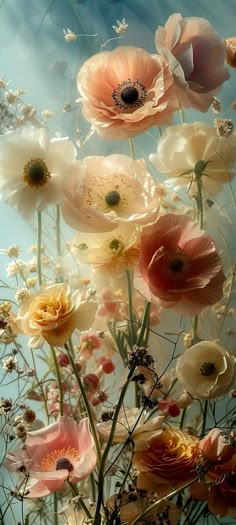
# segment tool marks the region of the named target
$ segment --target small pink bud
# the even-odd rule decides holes
[[[67,367],[70,363],[69,357],[65,353],[61,352],[60,353],[57,358],[57,359],[59,366],[63,367]]]
[[[83,378],[83,383],[85,387],[86,390],[90,392],[96,391],[99,385],[99,379],[97,375],[91,373],[86,375]]]

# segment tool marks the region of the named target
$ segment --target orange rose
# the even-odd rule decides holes
[[[154,437],[147,443],[143,443],[143,449],[135,452],[133,460],[134,466],[139,470],[138,483],[138,487],[142,488],[148,491],[156,491],[159,496],[164,496],[176,488],[190,481],[196,476],[195,466],[197,459],[197,447],[198,439],[178,429],[172,428],[167,428],[161,433]]]

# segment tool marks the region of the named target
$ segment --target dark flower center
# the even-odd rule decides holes
[[[132,104],[138,100],[139,94],[139,93],[136,87],[132,86],[126,86],[121,92],[121,98],[125,104]]]
[[[177,273],[178,272],[183,268],[184,264],[184,260],[180,257],[176,256],[178,257],[173,258],[170,262],[170,268],[173,272]]]
[[[51,177],[51,175],[44,160],[39,158],[33,158],[25,164],[22,177],[23,181],[27,183],[29,186],[38,188],[44,185]]]
[[[118,239],[114,239],[110,242],[109,246],[111,250],[117,250],[119,249],[121,244],[119,240]]]
[[[115,190],[108,192],[105,197],[105,203],[112,207],[118,204],[121,198],[119,193]]]
[[[66,469],[67,470],[70,472],[73,470],[73,466],[69,459],[65,457],[60,457],[56,462],[56,470]]]
[[[134,110],[144,105],[147,94],[147,91],[145,87],[138,79],[134,81],[128,79],[119,84],[112,94],[112,97],[116,105],[122,110]]]
[[[204,376],[208,376],[212,375],[215,371],[215,367],[214,363],[208,362],[204,362],[201,367],[200,370],[201,374]]]

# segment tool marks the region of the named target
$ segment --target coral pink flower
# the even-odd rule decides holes
[[[141,237],[140,246],[140,258],[135,283],[136,289],[150,301],[157,302],[165,308],[173,308],[183,314],[194,315],[201,311],[204,307],[214,304],[221,299],[223,293],[222,286],[225,279],[222,269],[222,263],[213,240],[190,219],[184,215],[166,214],[159,219],[155,224],[145,229]]]
[[[157,55],[151,55],[143,49],[132,46],[123,46],[111,51],[101,52],[91,57],[82,65],[77,78],[77,85],[81,96],[83,115],[95,128],[101,137],[108,139],[123,139],[140,134],[155,125],[160,126],[168,123],[173,113],[178,107],[175,93],[173,76],[165,59]]]
[[[223,42],[225,42],[226,56],[226,61],[228,65],[234,68],[236,68],[236,37],[230,37],[232,38],[228,38]]]
[[[225,56],[225,50],[224,43],[207,20],[200,17],[182,18],[181,14],[175,13],[169,17],[164,27],[158,26],[155,36],[156,47],[158,51],[167,61],[174,75],[176,84],[176,93],[180,103],[186,107],[192,107],[203,112],[207,110],[213,101],[213,94],[216,89],[220,88],[223,82],[229,78],[229,74],[227,69],[224,64]]]
[[[234,447],[227,442],[223,435],[219,432],[221,431],[217,428],[212,428],[209,432],[204,438],[199,441],[198,446],[201,451],[201,453],[205,459],[212,463],[224,462],[230,459],[234,451]]]
[[[4,466],[11,471],[22,471],[23,466],[30,476],[29,483],[25,489],[25,494],[29,497],[44,497],[62,488],[67,479],[72,483],[76,483],[85,478],[93,471],[96,465],[96,456],[93,439],[89,429],[89,422],[86,417],[77,424],[71,417],[65,416],[61,416],[57,422],[33,432],[28,432],[25,444],[24,450],[19,448],[12,452],[7,454]]]

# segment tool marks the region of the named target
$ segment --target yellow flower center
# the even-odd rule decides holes
[[[115,209],[115,213],[121,214],[127,210],[136,200],[136,192],[131,182],[126,177],[121,174],[115,174],[115,185],[114,182],[114,177],[93,177],[93,183],[87,190],[87,204],[90,206],[96,206],[99,211],[103,213],[109,213],[110,211]]]
[[[46,184],[51,177],[51,175],[46,164],[43,159],[39,158],[31,158],[24,166],[22,180],[27,183],[31,187],[38,188]]]
[[[77,449],[70,447],[64,447],[60,449],[55,450],[47,454],[43,459],[41,463],[42,469],[45,471],[50,471],[57,470],[66,469],[70,472],[74,469],[73,464],[80,459],[79,453]]]

